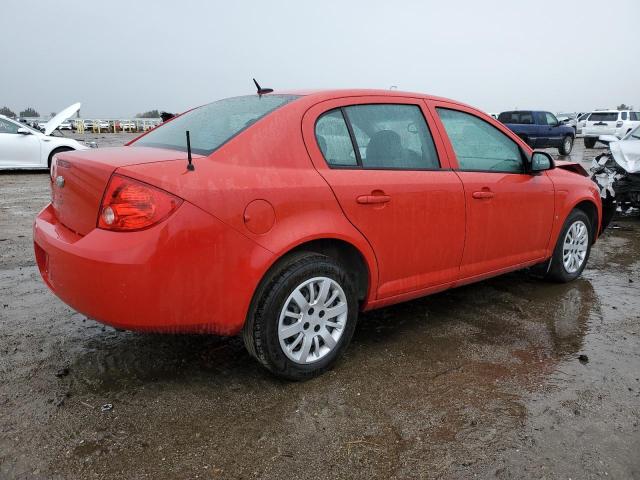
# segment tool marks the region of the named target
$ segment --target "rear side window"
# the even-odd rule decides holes
[[[357,166],[357,160],[346,123],[341,109],[336,109],[324,114],[317,120],[315,128],[316,139],[325,159],[330,166]]]
[[[520,124],[535,124],[533,117],[532,112],[524,111],[514,111],[512,112],[503,112],[499,114],[498,119],[501,123]]]
[[[618,121],[618,112],[594,112],[589,116],[588,121],[598,122],[602,121],[605,122]]]
[[[635,121],[636,121],[640,120],[640,112],[630,112],[630,120]]]
[[[523,162],[519,146],[510,138],[488,123],[472,115],[456,110],[437,108],[438,113],[453,147],[461,170],[492,171],[510,173],[523,173]]]
[[[260,119],[287,103],[299,97],[291,95],[251,95],[220,100],[195,109],[180,116],[152,131],[134,143],[135,146],[144,146],[164,148],[186,151],[186,130],[190,131],[191,146],[193,152],[204,155],[210,154],[230,139]]]
[[[415,105],[385,104],[354,105],[343,109],[353,130],[358,154],[363,167],[373,169],[404,169],[409,170],[438,169],[440,166],[433,140],[420,108]]]

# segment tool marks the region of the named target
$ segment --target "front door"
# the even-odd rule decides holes
[[[322,103],[306,113],[303,125],[305,140],[314,164],[333,190],[345,214],[351,222],[367,239],[375,252],[379,271],[377,298],[386,298],[413,291],[450,284],[457,278],[464,244],[465,209],[462,183],[455,173],[447,169],[448,163],[441,161],[443,146],[441,139],[433,137],[425,119],[426,105],[418,99],[393,98],[393,105],[378,97],[360,97]]]
[[[450,142],[449,151],[457,163],[457,172],[464,185],[467,211],[466,240],[461,267],[461,279],[468,279],[510,269],[524,263],[544,259],[551,232],[554,213],[554,188],[550,179],[543,173],[532,175],[525,173],[523,152],[517,143],[499,128],[488,120],[482,119],[469,109],[441,102],[433,105]]]
[[[33,134],[18,134],[19,124],[0,118],[0,167],[6,168],[36,167],[41,166],[40,141],[37,135]]]

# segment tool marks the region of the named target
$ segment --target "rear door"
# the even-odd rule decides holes
[[[457,278],[464,244],[465,217],[464,196],[461,180],[449,169],[441,138],[431,134],[429,115],[423,99],[371,96],[333,100],[319,104],[308,111],[303,120],[304,139],[315,166],[331,187],[345,214],[351,222],[367,239],[375,252],[379,270],[377,298],[385,298],[417,290],[448,286]]]
[[[551,232],[554,213],[554,186],[545,173],[533,175],[524,173],[524,161],[522,149],[512,138],[487,117],[472,109],[447,102],[430,102],[433,114],[438,118],[440,130],[443,134],[452,165],[463,182],[465,192],[467,217],[465,246],[461,266],[461,279],[469,280],[511,269],[524,263],[544,259]]]

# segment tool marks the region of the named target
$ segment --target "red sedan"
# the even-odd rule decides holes
[[[267,93],[225,99],[191,110],[122,147],[58,154],[52,167],[52,202],[34,220],[35,256],[44,281],[63,301],[91,318],[119,328],[144,331],[213,333],[230,336],[242,332],[248,351],[273,373],[289,379],[306,379],[329,368],[344,351],[353,335],[359,311],[382,307],[534,265],[549,279],[565,282],[580,276],[600,229],[601,203],[598,190],[578,164],[555,162],[545,152],[535,152],[493,117],[455,101],[420,94],[392,91],[348,90],[336,91]]]

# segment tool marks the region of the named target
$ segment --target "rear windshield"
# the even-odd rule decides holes
[[[223,99],[195,109],[180,116],[152,131],[134,143],[135,146],[143,146],[165,148],[186,151],[186,131],[190,132],[191,149],[195,153],[205,155],[210,154],[230,139],[257,121],[278,108],[299,97],[292,95],[252,95]]]
[[[514,111],[512,112],[503,112],[499,114],[498,119],[501,123],[520,124],[534,124],[532,112],[524,111]]]
[[[594,112],[589,116],[588,120],[596,122],[601,121],[609,122],[610,121],[617,121],[618,117],[618,112]]]

